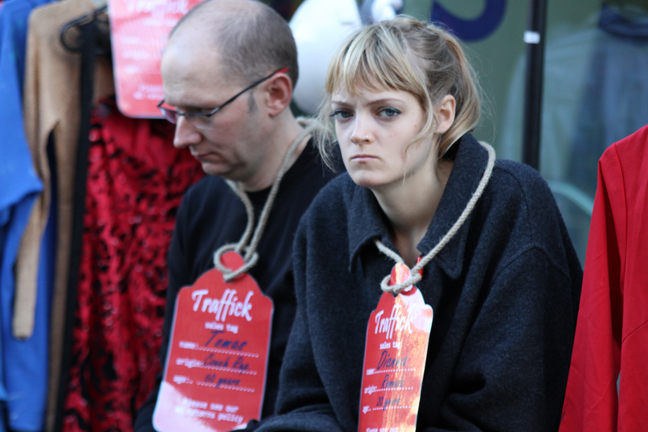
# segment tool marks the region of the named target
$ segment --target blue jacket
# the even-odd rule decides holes
[[[497,160],[491,180],[467,221],[439,255],[425,267],[422,281],[418,285],[426,302],[435,309],[417,423],[417,431],[481,430],[494,431],[550,431],[558,428],[570,360],[583,273],[552,195],[539,173],[518,163]],[[259,431],[357,431],[365,339],[368,319],[381,297],[380,280],[389,273],[394,263],[376,250],[375,238],[394,249],[386,219],[371,191],[355,185],[345,173],[321,191],[300,224],[294,247],[297,313],[282,367],[276,417],[267,420]],[[435,216],[418,248],[423,256],[430,251],[458,218],[476,188],[487,162],[487,153],[469,133],[453,147],[455,163]]]
[[[21,239],[36,198],[42,189],[42,183],[34,168],[32,157],[26,140],[22,115],[22,97],[28,29],[28,18],[33,9],[50,1],[48,0],[6,0],[0,11],[0,118],[0,360],[0,430],[40,431],[44,428],[47,394],[48,372],[49,311],[53,280],[55,240],[54,236],[55,220],[50,220],[43,237],[39,264],[34,329],[32,336],[24,341],[14,337],[13,329],[15,282],[14,269]]]

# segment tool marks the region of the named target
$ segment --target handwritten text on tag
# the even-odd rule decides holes
[[[155,410],[153,422],[157,431],[166,432],[185,430],[211,432],[230,431],[260,417],[265,387],[273,307],[272,300],[263,295],[254,279],[249,274],[244,274],[230,282],[224,282],[222,272],[214,269],[201,276],[194,285],[180,290],[177,299],[172,333],[164,376]],[[233,251],[223,255],[223,263],[230,268],[239,268],[242,264],[242,258]]]
[[[416,423],[430,331],[433,317],[432,308],[426,304],[419,290],[413,286],[411,289],[396,296],[390,293],[383,294],[376,309],[371,315],[368,323],[360,403],[359,432],[375,431],[404,432],[415,432]],[[409,277],[409,271],[403,271],[402,265],[398,264],[392,274],[397,283],[404,281]]]

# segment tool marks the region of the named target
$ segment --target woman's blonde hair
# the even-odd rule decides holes
[[[333,121],[330,117],[331,94],[344,87],[350,94],[357,94],[360,86],[373,90],[403,90],[415,95],[427,115],[427,120],[421,131],[413,140],[411,145],[423,141],[431,135],[435,127],[434,106],[447,95],[451,95],[456,99],[455,119],[449,130],[442,134],[438,143],[438,155],[442,156],[452,144],[467,132],[473,130],[480,118],[480,100],[474,72],[467,60],[459,43],[450,33],[434,25],[423,23],[407,16],[399,16],[394,19],[376,23],[358,30],[336,51],[329,65],[325,82],[326,98],[321,105],[319,119],[325,125],[318,140],[320,151],[326,161],[330,162],[329,151],[334,139]]]

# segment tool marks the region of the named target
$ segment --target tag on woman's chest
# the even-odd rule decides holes
[[[408,291],[395,296],[391,293],[383,294],[376,309],[370,316],[367,331],[360,402],[359,425],[358,431],[414,432],[416,428],[416,420],[419,406],[421,389],[433,316],[432,308],[426,304],[419,290],[414,286]],[[408,279],[410,274],[406,265],[396,264],[391,274],[391,284],[400,283]]]
[[[193,285],[181,289],[177,298],[163,381],[161,385],[153,418],[154,427],[158,432],[197,431],[212,432],[229,431],[247,424],[251,419],[260,419],[265,387],[273,310],[272,300],[264,295],[253,278],[247,272],[229,282],[225,282],[221,271],[214,269],[202,275]],[[235,269],[243,266],[243,259],[236,252],[227,252],[221,259],[226,267]]]

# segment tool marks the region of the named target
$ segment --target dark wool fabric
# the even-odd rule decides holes
[[[435,309],[417,423],[417,431],[553,431],[558,427],[569,366],[579,300],[582,272],[552,195],[540,174],[526,166],[510,161],[497,161],[489,184],[463,227],[432,262],[425,267],[422,281],[418,285],[426,302]],[[259,431],[357,431],[365,339],[369,316],[381,297],[380,280],[389,274],[394,263],[378,251],[373,240],[378,239],[395,251],[385,217],[370,190],[355,185],[345,173],[322,190],[300,224],[295,244],[295,283],[298,307],[281,374],[276,417],[266,420]],[[423,256],[430,251],[457,220],[476,188],[488,161],[486,152],[469,133],[456,143],[454,166],[434,218],[418,248]]]
[[[317,193],[333,176],[332,172],[322,164],[316,149],[311,141],[283,178],[258,249],[259,261],[250,271],[262,291],[274,301],[271,343],[262,417],[273,414],[277,393],[279,371],[296,309],[292,265],[292,247],[295,233],[300,219]],[[246,227],[247,219],[244,205],[221,177],[206,176],[188,191],[183,200],[179,212],[168,258],[169,282],[164,328],[164,337],[160,357],[165,362],[176,296],[182,287],[193,284],[202,274],[214,267],[213,254],[222,244],[239,242]],[[151,396],[139,412],[135,424],[135,432],[153,431],[152,418],[161,379],[160,377]],[[248,194],[254,208],[257,222],[270,189]]]

